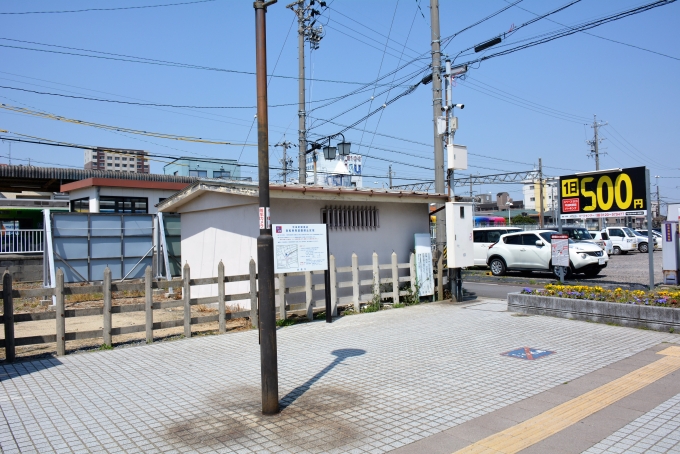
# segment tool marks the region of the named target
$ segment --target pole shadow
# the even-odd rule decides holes
[[[362,349],[339,349],[331,352],[336,358],[327,366],[301,385],[295,388],[286,395],[280,400],[280,409],[283,410],[289,406],[310,389],[312,385],[333,369],[337,365],[347,358],[364,355],[366,351]]]

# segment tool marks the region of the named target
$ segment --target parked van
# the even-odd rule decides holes
[[[613,255],[625,254],[638,248],[638,238],[632,231],[632,230],[626,227],[607,227],[602,231],[607,233],[613,244]]]
[[[474,262],[475,266],[487,267],[487,249],[493,244],[499,241],[501,235],[521,231],[521,228],[513,227],[481,227],[473,229],[474,253]]]

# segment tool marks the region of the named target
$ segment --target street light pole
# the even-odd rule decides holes
[[[254,6],[256,17],[256,76],[257,98],[258,142],[259,215],[260,234],[257,239],[258,275],[259,306],[258,313],[260,336],[261,374],[262,413],[266,415],[279,413],[277,351],[275,315],[274,265],[273,239],[270,218],[268,119],[267,88],[266,37],[266,8],[278,0],[268,1],[254,1]]]

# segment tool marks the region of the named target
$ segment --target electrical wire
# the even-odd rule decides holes
[[[86,49],[13,39],[0,37],[1,40],[31,44],[36,45],[94,53],[102,55],[91,55],[79,53],[34,48],[19,46],[0,44],[1,47],[39,52],[50,53],[91,58],[161,66],[201,70],[248,75],[256,75],[257,72],[237,70],[177,62],[126,55]],[[333,83],[364,86],[373,84],[376,81],[368,82],[343,81],[328,79],[313,79],[317,82]],[[299,76],[289,76],[268,74],[268,77],[273,77],[283,79],[298,80]]]
[[[581,31],[581,33],[600,39],[608,41],[622,45],[634,48],[668,58],[680,61],[680,58],[638,46],[623,42],[584,31]],[[550,19],[545,19],[548,21],[556,24],[561,26],[571,28],[570,26],[561,23]],[[537,14],[525,8],[518,6],[518,8],[533,15],[537,15]],[[510,1],[506,0],[505,1],[509,3]],[[515,4],[511,5],[514,6]]]
[[[217,0],[195,0],[195,1],[167,4],[163,4],[138,6],[107,8],[93,8],[77,10],[67,10],[45,11],[8,12],[0,12],[0,15],[18,15],[41,14],[53,14],[76,13],[84,12],[105,11],[114,11],[127,10],[140,9],[155,8],[177,6],[213,2]]]
[[[0,104],[0,108],[11,111],[37,117],[87,126],[95,127],[101,129],[125,132],[129,133],[166,139],[193,142],[220,145],[235,145],[239,146],[244,145],[230,142],[220,141],[188,136],[180,136],[172,134],[150,132],[121,127],[113,126],[85,121],[77,120],[20,107],[13,106],[5,104]],[[248,146],[256,146],[256,144],[245,144]]]

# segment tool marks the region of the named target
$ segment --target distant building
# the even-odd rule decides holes
[[[241,178],[240,166],[237,160],[229,159],[206,159],[187,157],[181,157],[164,166],[164,175],[185,176],[204,178],[214,178],[234,180],[252,180],[250,177],[246,178]]]
[[[106,148],[98,147],[92,150],[86,150],[84,154],[84,169],[89,170],[102,170],[118,172],[139,173],[150,173],[147,152],[140,150],[122,149]]]
[[[336,155],[336,159],[326,160],[321,152],[316,154],[316,182],[314,171],[314,153],[309,153],[306,159],[306,184],[311,185],[354,187],[362,187],[362,156],[352,154],[345,156]]]
[[[523,183],[523,191],[524,205],[527,209],[538,210],[540,203],[540,187],[538,181],[528,180]],[[543,208],[544,212],[553,210],[558,200],[558,183],[547,183],[543,182]]]

